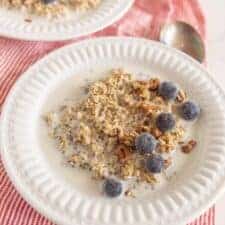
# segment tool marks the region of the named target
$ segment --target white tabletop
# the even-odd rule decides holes
[[[225,0],[215,0],[217,1],[209,0],[200,0],[200,1],[205,12],[207,24],[208,37],[207,56],[207,63],[208,69],[212,74],[215,79],[221,87],[225,90]],[[224,197],[220,199],[216,205],[216,225],[225,225],[225,194]]]

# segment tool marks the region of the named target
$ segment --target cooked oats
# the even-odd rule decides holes
[[[66,152],[66,147],[73,146],[73,154],[68,156],[68,160],[71,165],[83,168],[90,170],[95,179],[100,179],[110,176],[114,176],[120,179],[126,180],[131,178],[139,182],[144,182],[152,184],[157,183],[157,175],[147,172],[143,162],[146,156],[136,153],[134,143],[136,137],[143,132],[147,132],[153,135],[158,141],[157,153],[163,154],[168,154],[175,150],[184,137],[185,129],[176,117],[176,126],[173,130],[166,132],[162,132],[155,126],[155,119],[159,113],[166,112],[172,112],[174,102],[167,101],[160,97],[157,91],[160,81],[157,77],[149,80],[143,81],[136,80],[133,75],[122,70],[112,70],[106,78],[98,81],[88,86],[88,92],[86,97],[82,101],[61,107],[58,111],[49,113],[45,117],[47,123],[49,127],[50,135],[57,140],[59,148]],[[172,158],[165,159],[165,170],[172,164]]]
[[[57,17],[66,14],[68,10],[72,9],[73,10],[82,10],[82,11],[97,7],[100,4],[101,0],[68,0],[70,1],[64,0],[58,0],[48,3],[49,4],[44,3],[44,0],[0,0],[0,7],[6,7],[10,9],[24,9],[28,12],[32,14],[35,14],[39,16],[44,16]]]

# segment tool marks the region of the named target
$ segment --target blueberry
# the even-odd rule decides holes
[[[200,107],[196,104],[194,102],[188,101],[184,103],[181,106],[181,108],[180,113],[182,118],[189,121],[196,119],[200,113]]]
[[[115,197],[119,196],[122,192],[122,183],[113,179],[107,179],[106,181],[105,179],[104,186],[104,190],[105,194],[109,197]]]
[[[42,3],[46,4],[50,4],[56,1],[57,0],[41,0],[42,2]]]
[[[164,166],[164,162],[163,158],[159,155],[153,155],[149,157],[146,161],[146,168],[149,172],[154,173],[160,173],[162,170]]]
[[[173,82],[165,81],[166,82],[162,82],[159,87],[159,93],[164,99],[169,100],[174,100],[176,97],[178,93],[178,91],[177,87]]]
[[[156,125],[159,130],[163,132],[165,132],[171,130],[175,127],[175,121],[174,116],[170,113],[161,113],[161,115],[160,113],[156,119]]]
[[[140,135],[136,137],[135,142],[135,147],[138,152],[142,154],[152,153],[156,147],[157,143],[156,139],[150,134],[148,133],[141,133]]]

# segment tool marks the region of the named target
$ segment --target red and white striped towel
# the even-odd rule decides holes
[[[205,35],[205,22],[204,17],[197,0],[136,0],[135,4],[123,19],[107,28],[90,36],[83,38],[90,38],[100,36],[124,35],[129,36],[137,36],[152,39],[157,39],[161,24],[168,21],[175,20],[183,20],[193,25],[199,32],[204,39]],[[1,107],[10,89],[19,76],[32,64],[49,52],[59,47],[78,40],[63,42],[44,43],[42,42],[28,42],[12,40],[4,38],[0,38],[0,107]],[[51,222],[39,214],[22,199],[11,183],[0,160],[0,225],[52,225],[52,222]],[[214,218],[215,210],[214,206],[198,219],[189,225],[214,225]]]

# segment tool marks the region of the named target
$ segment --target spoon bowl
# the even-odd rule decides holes
[[[204,43],[199,34],[192,26],[186,23],[180,21],[176,21],[176,22],[169,23],[162,26],[160,33],[160,42],[161,42],[170,46],[178,49],[182,51],[191,56],[200,62],[203,62],[205,57],[205,50]]]

